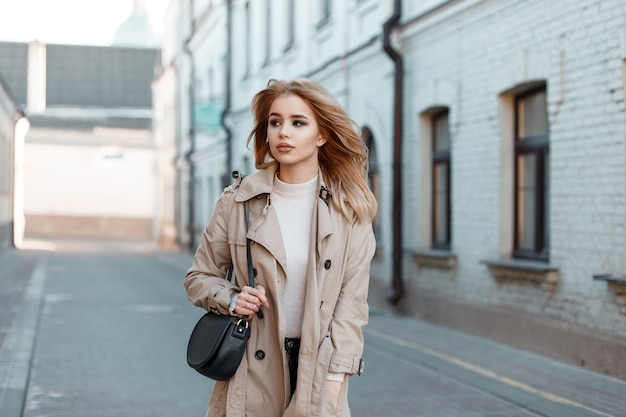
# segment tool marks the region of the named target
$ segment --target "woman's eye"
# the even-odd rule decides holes
[[[275,127],[280,125],[280,122],[277,120],[270,120],[269,123],[270,126]]]
[[[304,126],[305,124],[304,122],[299,120],[295,120],[293,123],[294,126]]]

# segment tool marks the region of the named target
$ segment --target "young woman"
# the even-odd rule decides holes
[[[223,314],[251,317],[251,334],[244,357],[234,377],[228,382],[216,382],[209,404],[207,417],[271,417],[350,416],[347,397],[349,376],[362,372],[363,327],[368,321],[367,299],[371,259],[376,248],[371,222],[376,212],[376,201],[366,182],[367,150],[357,131],[357,127],[331,95],[319,84],[310,80],[281,81],[271,80],[266,88],[256,94],[252,102],[255,125],[248,139],[253,145],[257,171],[228,187],[219,199],[184,282],[188,297],[194,305]],[[250,210],[250,222],[247,237],[252,240],[252,258],[255,271],[255,288],[248,287],[244,204],[247,200]],[[236,274],[235,286],[223,278],[232,264]],[[260,309],[263,313],[262,319],[255,315]]]

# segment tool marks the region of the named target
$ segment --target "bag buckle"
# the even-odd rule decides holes
[[[246,337],[248,326],[249,328],[249,323],[247,319],[243,318],[238,320],[234,328],[233,329],[233,335],[238,338],[243,339]]]
[[[246,330],[249,326],[249,323],[247,319],[241,318],[237,321],[236,325],[239,326],[241,326],[241,322],[244,321],[245,326]]]

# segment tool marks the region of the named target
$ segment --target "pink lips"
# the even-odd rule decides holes
[[[288,144],[284,143],[280,144],[279,143],[276,147],[277,150],[281,152],[287,152],[291,151],[294,147]]]

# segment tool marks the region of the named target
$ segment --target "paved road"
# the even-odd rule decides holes
[[[204,415],[212,383],[186,366],[185,357],[187,336],[202,311],[190,305],[185,297],[182,278],[191,261],[189,254],[160,250],[149,244],[124,245],[116,243],[63,242],[37,251],[11,251],[0,254],[0,417],[106,417],[110,416],[195,417]],[[373,310],[370,324],[366,328],[366,374],[351,379],[350,403],[354,417],[510,417],[541,416],[558,417],[601,416],[626,417],[626,382],[589,372],[491,342],[417,321]]]

